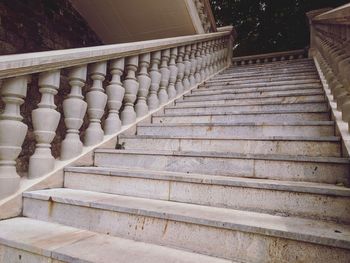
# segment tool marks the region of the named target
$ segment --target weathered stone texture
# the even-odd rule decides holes
[[[77,11],[73,9],[69,1],[65,0],[4,0],[0,2],[0,55],[60,49],[73,48],[98,45],[103,44],[98,37],[89,27]]]

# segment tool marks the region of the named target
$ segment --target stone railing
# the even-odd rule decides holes
[[[283,52],[268,53],[256,55],[237,57],[233,57],[232,60],[233,65],[238,66],[248,65],[255,64],[259,64],[278,61],[291,60],[306,57],[307,55],[306,51],[301,49],[302,50],[295,50]]]
[[[309,19],[310,29],[310,43],[309,56],[314,58],[318,70],[325,88],[326,94],[329,100],[333,118],[337,124],[337,134],[341,133],[345,152],[349,153],[350,149],[350,59],[350,4],[348,4],[332,10],[326,9],[315,10],[307,13]]]
[[[307,14],[309,19],[310,29],[310,48],[309,55],[314,57],[317,61],[327,81],[334,99],[337,104],[337,109],[342,112],[342,120],[350,123],[350,4],[348,4],[330,11],[325,10],[325,9],[312,11]]]
[[[10,195],[18,190],[20,181],[18,171],[18,158],[28,145],[22,147],[23,142],[29,138],[36,141],[22,177],[28,180],[43,176],[53,171],[59,162],[73,160],[80,156],[87,146],[93,152],[93,147],[102,142],[106,136],[116,135],[124,127],[132,126],[144,116],[150,114],[227,66],[230,62],[229,58],[232,48],[232,41],[231,31],[222,32],[106,46],[13,55],[0,57],[0,75],[1,83],[0,92],[3,110],[0,120],[0,199]],[[53,158],[52,149],[54,138],[59,152]],[[64,132],[62,137],[56,137],[59,124],[63,126]],[[38,94],[37,98],[27,95],[30,86]],[[65,83],[67,92],[61,91]],[[32,137],[27,138],[31,131]],[[22,115],[28,115],[27,119]]]

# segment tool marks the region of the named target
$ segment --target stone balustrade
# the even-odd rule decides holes
[[[211,75],[227,67],[232,46],[232,36],[230,31],[215,33],[105,46],[25,54],[0,57],[0,71],[1,85],[0,92],[3,110],[0,116],[0,200],[19,190],[20,177],[16,169],[16,162],[22,150],[22,145],[27,135],[28,127],[33,131],[35,142],[34,153],[30,156],[27,173],[29,179],[40,177],[51,172],[58,161],[77,159],[85,147],[90,147],[92,152],[94,146],[102,142],[107,135],[116,135],[124,126],[133,125],[142,117],[156,110],[161,106],[207,79]],[[57,137],[56,131],[60,122],[64,122],[65,135],[60,142],[59,156],[55,158],[52,153],[52,142]],[[40,101],[32,107],[26,107],[37,102],[26,95],[30,81],[40,91]],[[59,93],[63,75],[67,81],[69,92],[63,95]],[[25,124],[21,112],[21,105],[26,109],[34,108]],[[65,97],[58,101],[57,96]]]
[[[310,29],[310,48],[309,55],[316,59],[326,79],[333,97],[337,104],[337,110],[342,112],[342,120],[346,122],[350,125],[350,3],[341,7],[332,10],[326,9],[316,10],[306,13],[309,19]]]
[[[307,56],[307,54],[305,50],[301,49],[299,50],[295,50],[283,52],[280,52],[268,53],[256,55],[237,57],[233,57],[232,60],[233,65],[237,66],[241,66],[253,64],[261,64],[271,62],[290,60],[303,58]]]

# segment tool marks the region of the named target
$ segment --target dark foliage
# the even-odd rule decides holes
[[[239,44],[235,51],[235,55],[245,55],[305,48],[309,42],[309,33],[308,22],[305,13],[311,10],[328,7],[336,7],[350,2],[347,0],[211,0],[212,9],[218,26],[230,25],[234,25],[238,33],[237,43]]]

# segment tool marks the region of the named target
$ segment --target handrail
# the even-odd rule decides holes
[[[232,31],[214,33],[104,46],[0,56],[0,76],[1,80],[0,95],[4,109],[0,117],[0,199],[7,197],[18,190],[20,179],[18,168],[32,180],[49,176],[57,167],[58,163],[70,164],[84,153],[90,153],[108,138],[115,138],[121,130],[125,130],[198,85],[230,64],[233,41]],[[34,153],[21,146],[26,139],[29,144],[35,144]],[[33,127],[31,136],[27,136],[28,124]],[[25,113],[19,110],[22,104],[27,105]],[[55,159],[51,150],[53,144],[55,148]],[[40,99],[35,110],[32,104]],[[22,150],[21,160],[17,159]],[[20,164],[28,164],[19,167],[16,162]],[[68,94],[60,97],[56,94]]]
[[[221,37],[225,37],[231,35],[230,31],[177,37],[127,43],[80,48],[60,50],[39,52],[21,54],[0,56],[0,79],[5,78],[40,72],[47,71],[74,66],[96,62],[141,54],[174,47],[181,45],[187,45],[197,43],[204,40],[209,41]]]

